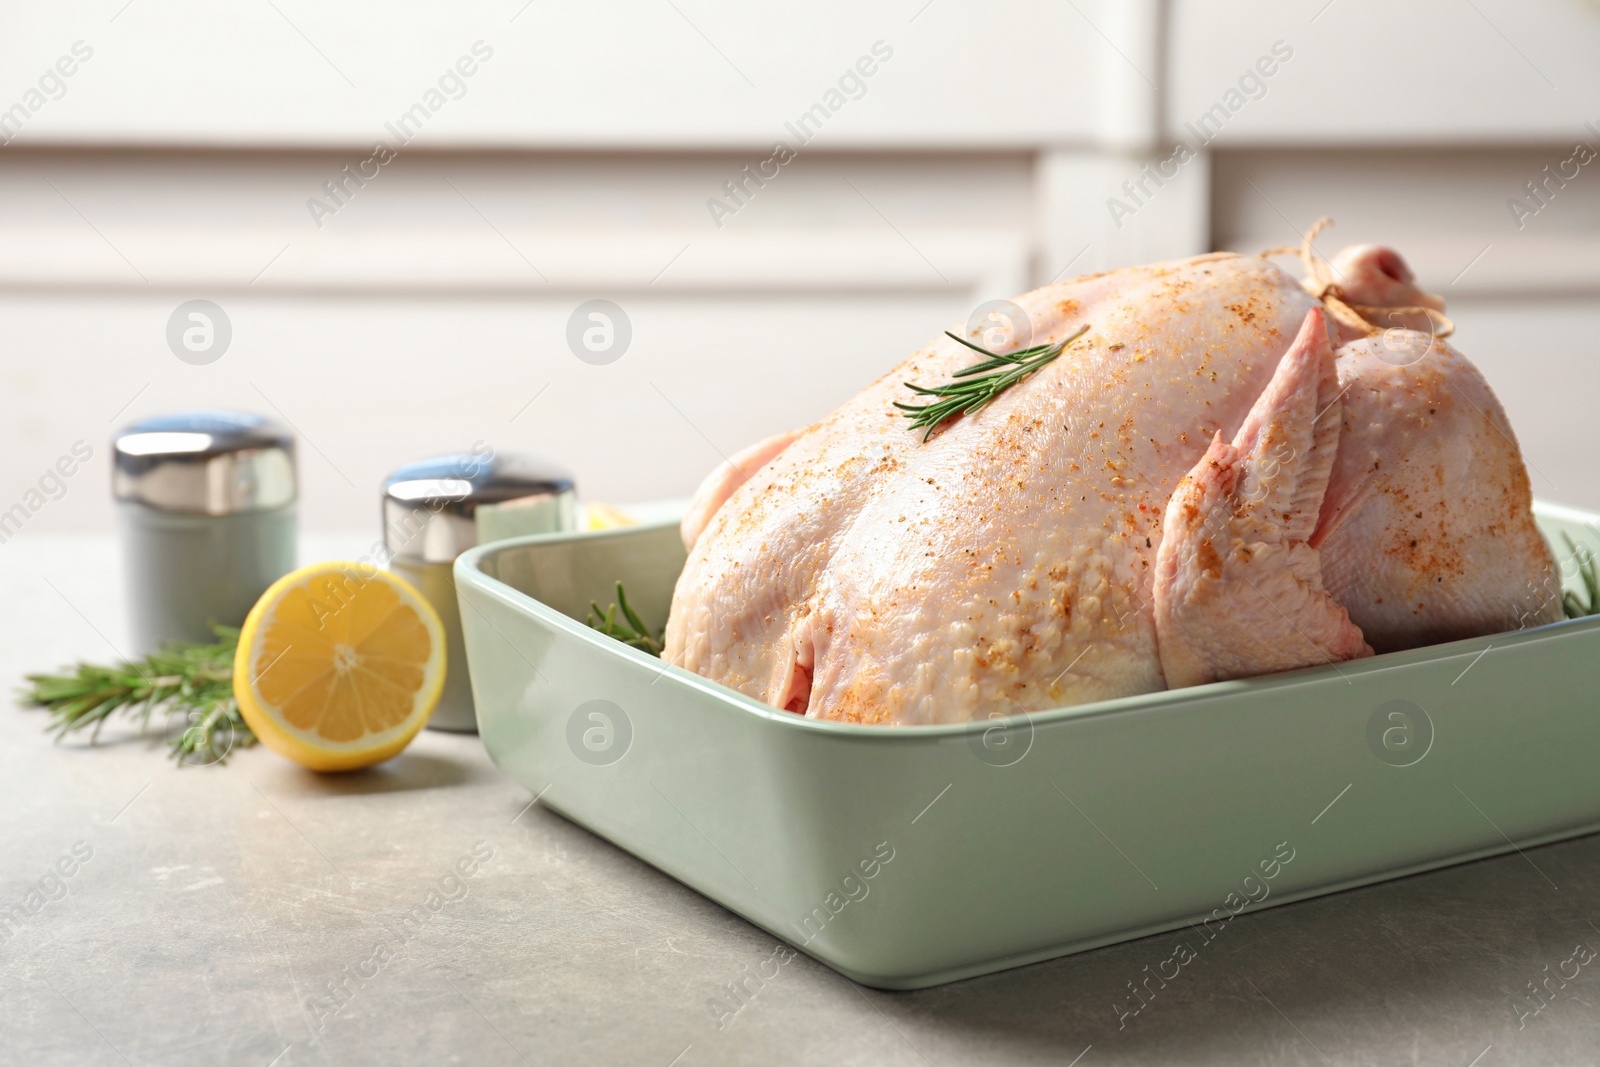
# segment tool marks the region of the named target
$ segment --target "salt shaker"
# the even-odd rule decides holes
[[[294,437],[287,428],[260,416],[241,412],[204,410],[148,419],[126,427],[113,437],[113,490],[117,505],[134,654],[142,656],[170,640],[209,642],[215,640],[212,624],[239,626],[267,586],[295,566],[297,484]]]
[[[384,482],[382,504],[385,546],[390,555],[390,569],[416,587],[437,611],[446,632],[447,672],[441,696],[428,725],[433,729],[476,733],[476,720],[453,572],[454,559],[467,548],[507,537],[572,529],[575,523],[576,499],[572,477],[557,467],[527,457],[498,455],[482,444],[474,452],[436,457],[408,464],[394,471]]]

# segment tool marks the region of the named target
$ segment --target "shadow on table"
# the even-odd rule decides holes
[[[909,994],[864,990],[885,1017],[934,1046],[921,1050],[936,1063],[982,1057],[986,1048],[1008,1061],[1031,1053],[1065,1065],[1093,1044],[1092,1062],[1373,1062],[1374,1048],[1387,1047],[1394,1062],[1468,1062],[1488,1045],[1520,1044],[1526,1054],[1583,1039],[1568,1027],[1518,1016],[1535,1005],[1526,990],[1570,956],[1578,940],[1600,948],[1600,935],[1584,921],[1600,891],[1599,835],[1478,862],[1253,913],[1207,942],[1195,931],[1179,931]],[[1193,958],[1170,982],[1151,976],[1168,965],[1179,941],[1191,947]],[[1580,1024],[1590,1010],[1573,1000],[1567,1023]]]
[[[299,772],[301,789],[306,793],[324,796],[361,795],[444,788],[461,784],[485,775],[486,771],[465,761],[430,753],[407,751],[381,764],[360,770],[333,774],[324,774],[307,770]]]

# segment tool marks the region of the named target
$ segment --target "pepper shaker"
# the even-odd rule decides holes
[[[150,653],[166,641],[212,642],[212,624],[239,626],[266,588],[295,566],[297,485],[294,436],[283,426],[251,413],[204,410],[148,419],[127,426],[113,437],[113,491],[117,504],[134,654]]]
[[[431,729],[476,733],[476,719],[452,566],[458,554],[479,544],[514,536],[574,529],[577,500],[572,476],[549,464],[525,457],[497,455],[485,445],[470,453],[435,457],[408,464],[394,471],[384,482],[382,504],[385,546],[390,556],[389,568],[415,586],[436,609],[446,632],[447,673],[440,699],[428,724]]]

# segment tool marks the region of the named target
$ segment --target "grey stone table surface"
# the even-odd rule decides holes
[[[1600,839],[1591,837],[1245,915],[1134,1016],[1117,1017],[1131,984],[1172,951],[1169,934],[917,993],[887,993],[859,987],[803,955],[788,956],[769,935],[540,805],[494,768],[476,738],[428,732],[392,762],[359,773],[319,777],[258,748],[236,752],[225,766],[173,768],[160,745],[108,729],[97,746],[49,741],[41,712],[5,707],[0,726],[0,1064],[236,1064],[250,1067],[363,1064],[1006,1064],[1592,1064],[1600,1059],[1600,965],[1570,963],[1578,946],[1600,945]],[[24,672],[114,655],[124,629],[114,547],[109,538],[27,538],[0,545],[0,682],[9,694]],[[303,543],[302,559],[360,553],[371,538],[319,537]],[[744,1002],[731,1000],[730,984],[745,982]]]

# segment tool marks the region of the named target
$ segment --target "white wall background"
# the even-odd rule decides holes
[[[238,406],[281,415],[301,430],[305,529],[376,529],[376,484],[398,462],[483,441],[564,462],[587,496],[620,501],[688,492],[721,453],[827,411],[976,304],[1069,273],[1206,250],[1287,244],[1322,213],[1340,220],[1321,246],[1376,239],[1396,246],[1452,305],[1459,346],[1482,366],[1507,406],[1544,496],[1600,507],[1592,428],[1600,372],[1600,161],[1586,167],[1519,229],[1505,202],[1582,140],[1600,150],[1599,8],[1586,0],[1306,0],[1078,0],[1050,3],[900,0],[868,7],[841,0],[786,6],[655,0],[603,5],[258,2],[228,5],[162,0],[109,1],[0,9],[0,111],[17,102],[80,39],[94,54],[0,149],[0,510],[14,502],[79,438],[98,456],[20,535],[110,528],[105,440],[118,422],[191,406]],[[319,229],[305,205],[480,39],[495,52],[390,164]],[[1158,159],[1279,40],[1294,52],[1201,154],[1118,228],[1105,203],[1144,162]],[[785,132],[880,40],[894,53],[752,201],[718,228],[705,203]],[[595,296],[621,304],[633,322],[632,347],[615,365],[590,367],[567,350],[567,316]],[[192,297],[217,301],[234,325],[231,349],[208,367],[179,362],[165,344],[167,316]]]

